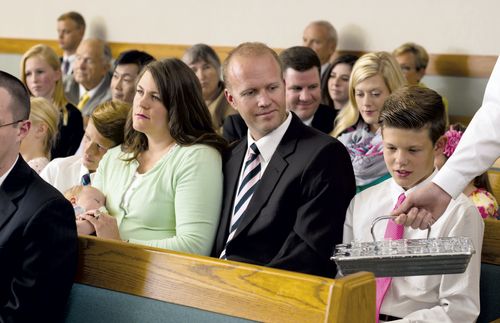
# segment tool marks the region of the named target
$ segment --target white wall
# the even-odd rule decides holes
[[[89,25],[87,36],[99,36],[110,41],[148,43],[186,44],[204,42],[213,45],[233,46],[241,42],[255,40],[262,41],[273,47],[283,48],[300,43],[303,28],[311,20],[326,19],[332,22],[338,30],[340,38],[339,49],[345,50],[390,51],[403,42],[412,41],[419,43],[433,53],[469,54],[474,55],[497,55],[500,51],[499,35],[500,31],[500,2],[492,0],[421,0],[414,2],[395,0],[360,0],[356,1],[324,0],[212,0],[208,1],[194,0],[150,0],[132,1],[98,0],[73,1],[68,0],[12,1],[2,7],[3,14],[0,20],[0,37],[55,39],[56,18],[60,13],[71,10],[79,11],[84,15]],[[472,114],[480,103],[486,79],[439,78],[433,77],[424,81],[439,89],[448,97],[452,114]],[[1,55],[0,68],[18,70],[12,58]]]

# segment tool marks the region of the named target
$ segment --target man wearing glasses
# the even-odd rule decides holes
[[[71,288],[76,268],[77,258],[77,237],[73,210],[70,203],[55,189],[39,177],[26,163],[19,154],[20,143],[29,131],[31,125],[29,119],[30,105],[29,94],[21,82],[10,74],[0,71],[0,322],[33,322],[37,321],[52,322],[59,320]]]

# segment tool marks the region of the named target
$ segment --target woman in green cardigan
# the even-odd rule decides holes
[[[222,194],[222,168],[221,153],[225,147],[225,142],[213,129],[210,115],[202,97],[201,87],[195,75],[188,66],[178,59],[167,59],[147,65],[139,78],[131,112],[127,121],[125,132],[125,141],[123,145],[109,150],[100,162],[93,184],[105,194],[108,214],[97,211],[86,212],[85,218],[95,227],[96,236],[197,254],[206,255],[210,253],[219,219]]]

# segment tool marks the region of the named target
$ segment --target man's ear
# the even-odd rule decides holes
[[[235,100],[234,101],[234,96],[231,94],[227,88],[225,88],[224,91],[224,95],[229,104],[237,111],[238,111]]]
[[[18,129],[18,141],[20,142],[26,137],[30,130],[31,126],[31,121],[29,120],[26,120],[19,122]]]

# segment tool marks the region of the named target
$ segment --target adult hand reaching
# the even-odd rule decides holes
[[[409,226],[415,229],[419,228],[423,230],[434,223],[445,211],[452,197],[437,185],[432,182],[409,194],[403,203],[390,214],[398,217],[393,220],[398,224]]]

